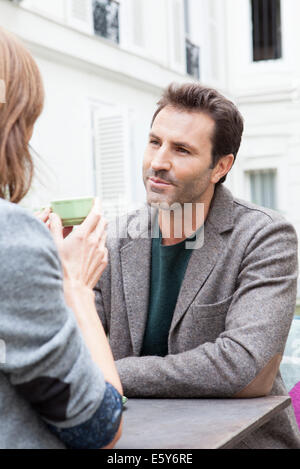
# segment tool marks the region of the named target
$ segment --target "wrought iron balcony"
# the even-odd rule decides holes
[[[192,76],[196,79],[199,80],[200,76],[200,49],[197,45],[193,44],[190,40],[186,38],[186,55],[187,73]]]
[[[93,0],[93,7],[94,29],[95,34],[108,39],[114,42],[119,43],[119,10],[120,4],[115,0]]]

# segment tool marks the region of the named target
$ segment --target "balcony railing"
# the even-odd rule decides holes
[[[196,79],[199,80],[200,76],[200,51],[199,47],[194,44],[188,39],[186,37],[186,55],[187,73],[192,76]]]
[[[93,7],[94,29],[95,34],[108,39],[116,43],[119,43],[119,10],[120,4],[115,0],[93,0]]]

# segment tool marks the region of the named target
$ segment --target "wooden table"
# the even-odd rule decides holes
[[[290,405],[291,401],[290,396],[268,396],[268,397],[248,399],[129,399],[124,414],[123,434],[115,448],[120,449],[216,449],[233,447],[250,433],[264,424],[280,411]]]

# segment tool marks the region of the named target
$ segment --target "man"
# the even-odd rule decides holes
[[[119,238],[112,231],[108,239],[110,262],[96,289],[97,308],[105,329],[109,333],[111,346],[125,393],[128,397],[200,397],[246,398],[287,394],[279,372],[279,366],[295,308],[297,269],[297,239],[294,229],[277,213],[234,198],[222,184],[237,155],[243,130],[243,119],[235,106],[216,91],[196,84],[172,85],[165,91],[154,116],[144,159],[143,174],[147,195],[148,207],[119,220]],[[245,448],[300,448],[300,436],[291,406],[238,445]],[[194,232],[200,241],[196,249],[188,249],[186,239]],[[188,214],[191,229],[184,230],[187,206],[194,208]],[[181,220],[182,233],[175,236],[175,223]],[[169,211],[170,225],[162,223],[166,214],[174,205],[176,210]],[[199,206],[204,208],[202,222],[196,215]],[[159,227],[159,237],[151,237],[157,222]],[[143,226],[143,220],[150,211],[150,223]]]

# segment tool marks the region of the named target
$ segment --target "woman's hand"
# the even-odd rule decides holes
[[[53,210],[49,207],[45,208],[45,209],[35,212],[34,215],[49,228],[50,226],[50,215],[52,211]],[[70,234],[73,229],[73,226],[69,226],[67,227],[63,227],[63,236],[64,238]]]
[[[48,207],[44,209],[36,212],[34,214],[37,218],[48,226],[49,226],[49,217],[51,212],[51,208],[49,207]]]
[[[92,210],[82,224],[75,228],[64,240],[62,223],[57,214],[49,213],[49,227],[52,234],[60,255],[62,263],[65,281],[82,286],[87,287],[92,290],[97,283],[107,265],[108,259],[108,252],[105,246],[106,238],[106,230],[107,221],[101,216],[100,202],[96,197]]]

